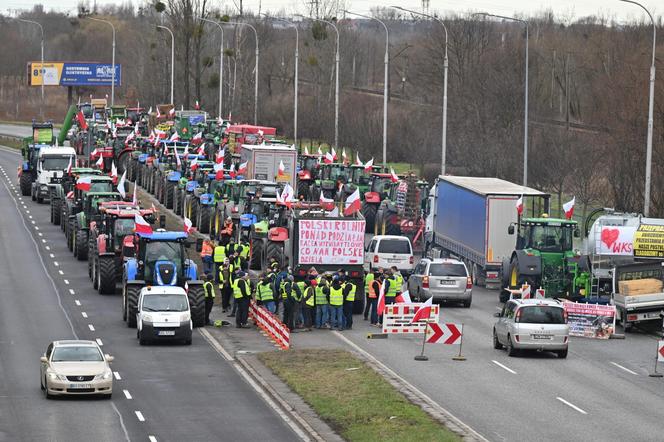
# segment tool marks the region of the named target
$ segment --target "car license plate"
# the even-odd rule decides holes
[[[162,330],[158,332],[159,337],[160,336],[173,336],[175,335],[175,331],[173,330]]]
[[[456,281],[452,280],[442,280],[439,282],[441,286],[449,286],[456,285]]]
[[[386,260],[390,263],[398,263],[402,261],[402,259],[388,259]]]
[[[74,383],[76,384],[71,384],[69,385],[69,389],[88,389],[92,388],[91,385],[92,384],[86,384]]]
[[[553,336],[552,335],[534,334],[532,336],[533,339],[538,340],[548,340],[552,339]]]

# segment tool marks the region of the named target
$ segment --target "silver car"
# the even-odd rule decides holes
[[[505,303],[503,310],[495,315],[498,319],[493,329],[493,345],[496,350],[505,347],[509,356],[515,356],[518,350],[526,350],[549,351],[556,353],[559,358],[566,358],[568,353],[569,327],[567,323],[567,315],[561,302],[550,299],[512,299]]]
[[[419,301],[433,297],[434,301],[460,302],[466,308],[470,307],[472,300],[472,280],[469,276],[467,268],[463,262],[453,259],[433,259],[424,258],[419,261],[408,281],[408,289],[411,297]]]

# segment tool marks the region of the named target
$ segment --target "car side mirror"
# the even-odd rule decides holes
[[[508,233],[509,235],[513,235],[514,233],[514,225],[509,225],[508,228]]]
[[[41,355],[40,360],[43,363],[47,363],[48,361],[47,357],[46,356],[42,356]]]
[[[114,357],[108,354],[106,354],[105,357],[106,361],[109,362],[109,363],[114,361]]]
[[[498,318],[502,317],[502,316],[501,312],[495,312],[493,316]]]

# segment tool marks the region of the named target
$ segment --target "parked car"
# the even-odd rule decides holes
[[[365,269],[369,271],[380,267],[386,269],[395,266],[405,278],[412,273],[414,265],[414,259],[411,242],[407,237],[388,235],[375,235],[366,249],[365,258]]]
[[[407,284],[410,295],[418,301],[422,301],[433,297],[433,301],[454,302],[461,302],[465,308],[470,307],[472,300],[472,280],[464,263],[454,259],[433,259],[424,258],[419,261],[409,279]]]
[[[567,315],[561,302],[556,300],[548,299],[513,299],[506,302],[501,312],[495,314],[499,319],[493,327],[493,345],[496,350],[505,347],[509,356],[515,356],[518,350],[551,351],[557,353],[559,358],[566,358],[568,353],[569,329],[567,322]]]
[[[104,355],[100,347],[95,341],[79,340],[64,340],[51,342],[40,359],[40,385],[47,399],[57,395],[102,395],[106,398],[111,398],[112,394],[113,376],[109,365],[113,360],[112,356]]]

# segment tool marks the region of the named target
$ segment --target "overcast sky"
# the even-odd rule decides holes
[[[429,0],[430,12],[437,12],[443,14],[452,12],[481,11],[505,15],[517,13],[531,15],[550,8],[558,17],[571,18],[576,18],[599,13],[619,21],[645,18],[644,14],[638,6],[621,2],[617,0],[449,0]],[[244,8],[257,12],[260,6],[262,12],[276,12],[284,9],[287,13],[298,12],[304,12],[304,3],[310,0],[244,0]],[[47,10],[52,9],[64,12],[69,11],[75,11],[79,0],[45,0],[38,2],[27,0],[2,0],[2,9],[6,11],[20,9],[31,9],[34,4],[42,3]],[[396,5],[407,8],[421,10],[423,0],[387,0],[382,2],[374,0],[349,0],[351,11],[366,13],[374,6]],[[640,0],[655,15],[660,15],[664,9],[664,2],[660,0]],[[122,1],[104,0],[97,0],[97,5],[122,3]],[[233,0],[216,0],[219,4],[233,6]],[[142,4],[142,0],[133,0],[134,5]],[[89,0],[91,4],[95,0]]]

